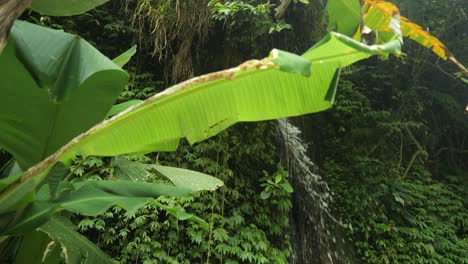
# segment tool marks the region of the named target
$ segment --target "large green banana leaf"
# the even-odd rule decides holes
[[[379,54],[400,53],[400,42],[396,41],[378,46],[367,46],[338,33],[331,33],[300,57],[273,49],[269,58],[249,61],[235,68],[198,77],[174,86],[137,105],[130,108],[108,120],[102,122],[76,138],[43,161],[31,168],[22,176],[22,180],[8,185],[0,196],[0,201],[3,211],[21,210],[34,196],[34,191],[45,178],[53,166],[59,161],[67,163],[78,154],[85,156],[94,155],[113,155],[154,151],[175,150],[180,138],[186,138],[192,143],[205,139],[239,121],[256,121],[298,115],[320,111],[327,109],[332,105],[341,68],[373,55]],[[23,222],[13,221],[14,224],[27,226],[33,222],[40,222],[49,217],[58,208],[47,201],[43,203],[33,203],[24,212]],[[26,77],[27,83],[32,91],[50,91],[38,87],[42,80],[48,80],[46,75],[43,79],[28,77],[29,72],[15,56],[14,47],[10,46],[0,59],[6,58],[12,68],[19,67],[19,77]],[[96,186],[91,186],[90,197],[98,193],[102,193],[103,203],[95,204],[96,214],[115,204],[118,199],[111,199],[105,190],[111,190],[110,194],[115,193],[115,183],[101,183]],[[84,194],[74,196],[72,191],[69,196],[64,196],[54,202],[60,208],[83,213],[89,212],[89,205],[82,207]],[[127,184],[119,195],[131,199],[140,199]],[[164,208],[181,219],[193,218],[193,216],[173,208]],[[73,101],[74,96],[83,88],[79,87],[69,99],[62,101],[61,106]],[[18,124],[3,122],[3,127],[10,129]],[[50,101],[49,92],[39,94],[46,100]],[[31,131],[22,129],[17,130],[26,136]],[[30,49],[33,58],[39,58],[34,49]],[[14,82],[9,82],[10,92],[16,92],[12,88]],[[114,76],[122,76],[120,70],[116,70]],[[28,96],[26,87],[20,96]],[[146,190],[139,197],[146,197]],[[16,143],[23,144],[22,138]],[[87,190],[82,187],[75,191]],[[140,185],[135,191],[140,192]],[[4,71],[9,70],[3,65]],[[69,123],[62,123],[65,127]],[[13,133],[9,138],[13,140]],[[21,83],[17,77],[16,82]]]
[[[0,146],[12,154],[24,170],[41,161],[79,134],[85,131],[103,119],[127,82],[128,74],[85,41],[77,36],[20,21],[16,21],[11,33],[7,47],[0,56],[0,71],[4,77],[0,82],[0,97],[3,101],[0,105]]]
[[[260,61],[252,60],[234,68],[197,77],[172,87],[125,111],[116,116],[97,125],[65,146],[48,159],[27,171],[23,179],[30,178],[37,174],[43,175],[50,166],[57,161],[67,162],[76,155],[92,155],[109,156],[127,153],[141,153],[153,151],[168,151],[175,150],[180,138],[186,138],[192,143],[205,139],[240,121],[258,121],[305,114],[326,110],[332,105],[339,74],[339,69],[355,62],[377,54],[400,53],[400,43],[395,41],[382,45],[367,46],[341,34],[331,32],[321,41],[305,53],[299,61],[306,59],[311,62],[311,77],[306,77],[302,75],[281,70],[282,60],[277,58],[280,53],[273,51],[270,57]]]
[[[30,192],[43,181],[54,164],[60,161],[66,164],[78,154],[84,155],[109,156],[127,153],[138,153],[175,150],[180,138],[186,138],[192,143],[205,139],[239,121],[252,121],[265,120],[316,112],[328,109],[332,105],[339,75],[340,68],[377,54],[400,53],[400,44],[397,40],[383,45],[367,46],[338,33],[332,32],[303,55],[296,57],[274,50],[269,58],[248,61],[238,67],[197,77],[172,87],[94,127],[74,139],[54,154],[30,169],[22,177],[22,181],[10,185],[0,196],[0,203],[7,206],[7,211],[15,210],[30,200]],[[310,78],[306,76],[309,72],[304,70],[305,60],[310,63]],[[9,139],[23,145],[23,140],[15,140],[12,133]],[[27,134],[28,130],[17,129],[16,133]],[[299,67],[290,68],[294,61]],[[10,130],[7,124],[1,123]],[[67,126],[70,122],[61,124]]]

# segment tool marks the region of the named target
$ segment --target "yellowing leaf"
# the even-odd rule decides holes
[[[441,41],[437,38],[433,36],[427,31],[423,29],[418,25],[412,22],[406,17],[401,17],[401,27],[403,35],[419,43],[425,47],[431,49],[436,55],[445,60],[449,59],[451,61],[461,69],[465,72],[468,70],[460,63],[456,59],[453,55]]]
[[[365,25],[373,30],[378,32],[380,38],[383,42],[387,42],[396,35],[402,43],[402,34],[400,24],[401,17],[400,16],[399,10],[396,6],[391,3],[386,2],[382,1],[366,1],[367,3],[363,7],[363,12],[365,21]]]
[[[413,40],[427,48],[433,51],[436,55],[445,60],[449,60],[452,62],[466,73],[467,69],[460,63],[456,59],[443,43],[438,39],[420,26],[414,23],[407,18],[402,16],[400,16],[401,31],[404,36]],[[390,20],[400,13],[398,9],[394,4],[380,0],[364,0],[364,4],[363,8],[364,12],[365,24],[372,29],[378,31],[379,33],[392,31]]]

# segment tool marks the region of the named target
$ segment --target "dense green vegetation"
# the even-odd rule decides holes
[[[293,206],[290,170],[284,168],[284,155],[274,121],[251,124],[238,124],[205,141],[191,145],[183,139],[176,151],[112,157],[95,157],[134,152],[144,152],[175,149],[151,134],[130,142],[112,126],[108,130],[122,142],[95,141],[74,147],[85,157],[66,154],[56,159],[72,166],[68,170],[58,163],[46,177],[46,189],[37,193],[38,198],[50,191],[52,204],[39,222],[44,233],[26,232],[37,227],[22,220],[36,211],[27,206],[24,215],[18,208],[15,216],[5,205],[9,198],[2,198],[1,223],[3,234],[26,234],[24,239],[1,237],[2,261],[21,263],[32,257],[41,258],[46,246],[50,252],[45,260],[53,263],[61,258],[60,247],[50,243],[50,237],[68,249],[80,248],[68,256],[67,261],[74,263],[90,252],[94,252],[86,261],[101,261],[107,257],[99,251],[85,251],[93,245],[60,240],[59,232],[68,232],[74,228],[66,218],[76,225],[76,229],[108,255],[122,263],[288,263],[293,252],[289,217],[298,209]],[[330,231],[344,237],[349,245],[350,258],[359,263],[468,263],[468,195],[466,137],[468,133],[468,121],[464,108],[467,101],[466,72],[437,58],[431,51],[405,39],[405,56],[397,58],[383,54],[343,69],[332,109],[292,120],[303,130],[302,136],[309,145],[309,153],[333,193],[332,212],[347,227]],[[129,85],[124,87],[116,77],[111,78],[120,88],[109,92],[108,103],[95,102],[88,114],[69,112],[68,120],[81,119],[68,128],[75,131],[58,137],[51,145],[38,140],[32,155],[28,146],[1,144],[0,165],[3,181],[0,190],[6,187],[14,156],[24,170],[53,153],[70,139],[104,118],[112,104],[147,99],[171,85],[187,78],[236,65],[247,59],[264,57],[274,47],[301,54],[326,34],[325,2],[293,1],[275,10],[275,3],[257,0],[231,1],[136,1],[114,0],[82,15],[67,17],[44,16],[48,12],[33,6],[39,13],[28,11],[20,18],[34,23],[76,34],[88,41],[109,58],[114,58],[137,44],[137,52],[125,67],[130,75]],[[400,2],[401,12],[441,38],[463,64],[467,54],[466,7],[459,0],[428,3],[422,1]],[[325,100],[311,100],[310,107],[283,109],[281,114],[269,115],[268,111],[275,112],[275,105],[263,108],[265,112],[251,115],[261,108],[252,108],[248,121],[320,111],[329,107],[335,69],[370,56],[371,52],[351,46],[362,57],[351,59],[338,52],[341,61],[328,73],[315,64],[323,57],[303,55],[313,63],[302,67],[300,58],[292,57],[294,67],[283,57],[275,62],[281,70],[276,71],[286,83],[296,81],[287,74],[318,74],[330,82],[316,82],[312,85],[328,96]],[[78,190],[98,190],[115,200],[137,196],[145,199],[125,205],[109,202],[94,211],[65,205]],[[206,179],[207,184],[197,190],[213,190],[221,185],[204,175],[194,175],[192,180],[177,183],[178,170],[165,175],[163,168],[154,164],[190,169],[212,175],[225,183],[216,191],[203,191],[187,197],[187,189],[194,188],[193,183]],[[360,29],[339,26],[360,23],[359,15],[353,16],[348,10],[335,8],[337,15],[327,28],[353,36]],[[162,187],[150,195],[125,192],[126,182],[111,190],[106,184],[126,177],[136,181],[134,189],[144,190],[138,183]],[[201,124],[204,133],[173,134],[195,143],[219,132],[237,120],[226,125]],[[190,98],[168,110],[187,108],[178,121],[196,126],[204,121],[195,119],[197,107]],[[256,95],[248,92],[267,81],[267,77],[241,91],[245,84],[236,79],[226,80],[238,94],[226,94],[233,97],[250,98]],[[206,105],[219,99],[219,94],[206,92],[196,103]],[[372,41],[382,44],[397,38],[393,33],[381,32]],[[46,110],[30,112],[32,125],[49,115]],[[54,100],[61,100],[73,92],[59,89],[48,95]],[[16,106],[14,100],[2,104],[3,113]],[[327,44],[341,43],[342,38],[329,35]],[[55,212],[63,209],[80,214],[63,213],[46,222]],[[378,28],[382,20],[369,19],[368,26]],[[123,117],[115,127],[124,125],[133,119]],[[27,256],[23,253],[38,245],[43,246]],[[71,184],[57,182],[64,174]],[[220,113],[224,106],[208,106]],[[334,51],[324,45],[321,54]],[[439,52],[438,56],[451,58],[449,53]],[[31,137],[48,136],[41,131]],[[329,263],[325,260],[313,259],[318,263]],[[363,42],[371,40],[363,35]],[[339,6],[343,1],[332,1]],[[10,52],[8,45],[3,54]]]

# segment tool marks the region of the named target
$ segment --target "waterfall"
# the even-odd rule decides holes
[[[290,220],[292,232],[292,244],[293,250],[290,263],[295,264],[352,263],[345,251],[345,239],[338,235],[343,226],[339,221],[334,218],[330,211],[330,207],[332,200],[332,195],[328,185],[317,172],[317,168],[307,155],[307,146],[300,137],[301,131],[285,119],[279,119],[277,127],[280,140],[282,162],[286,165],[294,191],[293,198],[293,207],[290,216]]]

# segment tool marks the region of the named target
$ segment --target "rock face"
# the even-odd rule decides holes
[[[326,182],[316,173],[317,168],[307,155],[307,146],[302,141],[300,137],[301,131],[296,127],[284,119],[278,121],[278,133],[280,138],[283,163],[286,164],[294,190],[293,199],[293,207],[290,216],[291,231],[293,252],[290,263],[294,264],[351,263],[351,259],[345,254],[344,239],[337,236],[341,227],[339,222],[331,215],[329,207],[332,201],[331,192]]]

